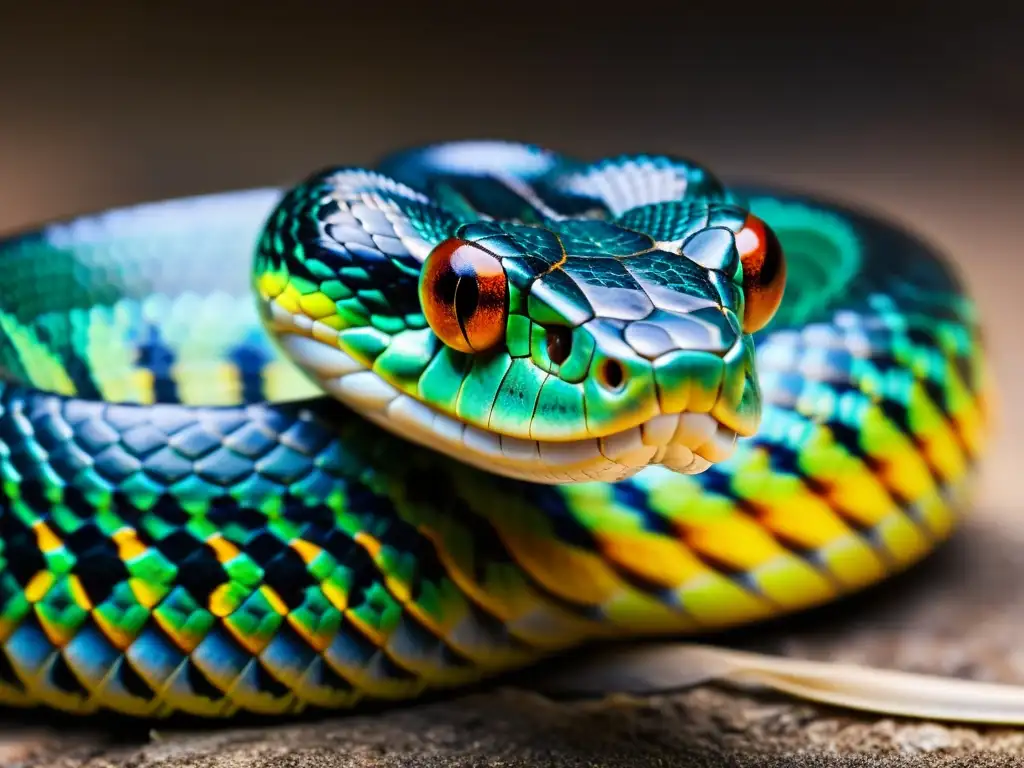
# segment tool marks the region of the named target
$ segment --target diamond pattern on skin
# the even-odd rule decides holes
[[[172,709],[219,717],[236,710],[287,714],[307,706],[348,706],[363,697],[392,699],[463,682],[599,636],[709,630],[809,607],[867,585],[919,559],[951,530],[955,496],[984,439],[984,372],[973,307],[928,249],[891,230],[807,199],[753,198],[798,254],[793,303],[760,339],[758,362],[767,405],[763,427],[728,464],[691,478],[651,469],[625,483],[556,487],[516,482],[465,466],[370,427],[349,412],[326,402],[264,403],[266,394],[320,395],[282,374],[249,309],[247,277],[251,255],[223,244],[252,242],[276,192],[116,213],[8,247],[12,276],[22,275],[26,313],[111,301],[110,276],[118,276],[129,299],[111,307],[27,330],[3,314],[3,368],[24,383],[86,397],[117,389],[99,374],[115,369],[126,402],[164,401],[153,409],[69,399],[3,382],[0,399],[0,700],[83,712],[101,705],[133,714],[166,714]],[[758,405],[751,339],[745,337],[722,356],[670,351],[654,362],[655,383],[679,397],[706,397],[698,373],[747,408]],[[704,332],[733,328],[740,309],[723,273],[693,279],[691,304],[659,294],[658,275],[670,268],[700,270],[676,253],[619,258],[659,311],[674,309]],[[677,167],[664,159],[636,157],[573,170],[602,184],[571,198],[545,187],[547,205],[607,212],[596,198],[659,192]],[[180,369],[164,392],[129,362],[137,320],[156,313],[177,331],[158,335]],[[359,198],[388,210],[387,222],[400,238],[419,239],[444,216],[403,223],[392,201],[420,199],[394,186]],[[308,302],[349,300],[347,289],[313,259],[295,291]],[[585,323],[622,345],[631,328],[653,344],[642,324],[593,318]],[[224,407],[194,407],[174,401],[197,375]],[[153,285],[181,285],[218,289],[209,301],[152,296]],[[539,258],[509,257],[528,289],[549,265]],[[224,456],[226,469],[189,481],[193,465]],[[395,240],[381,231],[371,246],[395,263]],[[208,343],[205,370],[187,337]],[[585,362],[607,351],[577,345]],[[409,313],[378,325],[414,323]],[[513,381],[528,401],[527,376]],[[377,301],[371,286],[355,303]],[[546,154],[541,166],[567,171]],[[693,368],[670,365],[690,353]],[[86,349],[72,339],[101,339]]]
[[[199,700],[214,702],[221,715],[239,706],[277,712],[301,688],[309,703],[341,703],[374,688],[419,685],[418,678],[390,663],[371,672],[373,647],[401,624],[419,640],[400,653],[422,674],[439,679],[477,674],[477,668],[452,650],[450,643],[464,644],[485,629],[426,622],[425,609],[443,618],[452,599],[446,568],[429,569],[424,537],[398,518],[386,498],[369,489],[358,499],[358,461],[330,448],[342,446],[332,426],[299,408],[290,413],[250,405],[245,411],[146,409],[44,398],[34,401],[36,418],[20,422],[33,440],[67,432],[62,404],[79,425],[93,424],[92,434],[105,436],[86,443],[101,458],[112,451],[131,458],[156,482],[169,452],[195,467],[227,456],[213,484],[184,483],[173,477],[165,490],[198,513],[186,528],[152,504],[150,491],[129,491],[111,504],[93,510],[93,521],[63,523],[59,507],[35,500],[39,515],[31,525],[50,529],[58,552],[68,552],[67,572],[33,597],[41,622],[36,628],[21,621],[9,603],[2,616],[21,628],[7,648],[18,671],[36,663],[17,649],[45,651],[38,637],[64,638],[74,661],[54,669],[53,689],[77,698],[74,707],[92,707],[86,688],[106,678],[104,702],[136,711],[170,700],[192,712],[205,711]],[[18,547],[17,519],[6,513],[1,518],[7,560],[1,575],[40,585],[39,574],[50,572],[36,545]],[[404,608],[381,587],[381,580],[395,565],[370,559],[362,537],[372,531],[372,544],[413,560],[408,585],[413,601]],[[348,661],[318,654],[340,646],[343,632],[364,636],[371,649],[363,668],[370,676],[357,685]],[[43,462],[24,477],[23,491],[42,483],[67,496],[83,479],[79,469],[64,477]],[[345,507],[317,511],[308,505],[342,490],[363,519],[338,526]],[[19,412],[0,407],[0,434]],[[224,505],[232,495],[244,499],[250,513]],[[0,403],[8,403],[19,391],[5,388]],[[248,697],[271,696],[262,706]],[[22,538],[35,539],[30,527],[24,527]],[[105,418],[109,414],[123,432],[113,429]],[[261,659],[255,678],[251,678],[255,657]],[[495,621],[478,613],[475,623]],[[356,622],[343,630],[345,615]],[[512,654],[531,654],[524,645]],[[421,649],[436,648],[423,660]],[[256,476],[270,484],[252,484]],[[85,665],[82,653],[96,661]]]

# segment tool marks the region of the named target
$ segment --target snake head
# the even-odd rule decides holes
[[[447,156],[428,148],[392,161],[387,177],[349,170],[318,176],[299,198],[284,202],[279,226],[270,226],[262,273],[291,275],[264,291],[289,354],[331,392],[379,424],[479,467],[536,482],[616,481],[653,464],[692,474],[729,458],[739,437],[752,435],[760,424],[761,398],[756,376],[753,334],[769,322],[781,300],[785,278],[783,251],[771,229],[730,197],[713,176],[692,162],[672,158],[626,157],[581,166],[521,145],[500,145],[505,152],[530,153],[509,166],[507,154],[497,168],[486,164],[495,151],[450,144]],[[281,302],[300,267],[318,296],[331,281],[343,285],[345,297],[321,303],[329,316],[313,319],[330,328],[302,332],[294,320],[304,297]],[[298,238],[304,258],[280,255],[283,230]],[[380,350],[370,355],[358,335],[378,337]],[[388,308],[388,316],[374,319],[370,304]],[[352,387],[353,374],[363,375],[362,387]],[[370,296],[371,269],[379,296]]]

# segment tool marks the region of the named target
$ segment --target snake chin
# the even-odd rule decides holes
[[[523,439],[480,428],[441,411],[392,386],[379,375],[338,348],[334,329],[317,329],[307,317],[290,314],[271,301],[269,311],[280,334],[278,340],[290,357],[311,374],[325,391],[373,423],[389,431],[475,467],[525,481],[546,484],[589,482],[616,482],[632,477],[647,467],[659,465],[682,474],[697,474],[731,457],[736,445],[737,433],[707,413],[684,412],[660,414],[640,424],[606,436],[560,441]]]
[[[719,423],[713,416],[707,413],[682,412],[677,414],[662,414],[646,422],[639,427],[645,445],[654,446],[657,450],[650,463],[659,464],[682,474],[698,474],[711,466],[728,460],[735,451],[738,435],[736,431]]]

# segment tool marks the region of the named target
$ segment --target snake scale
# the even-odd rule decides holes
[[[413,697],[474,682],[598,640],[696,636],[822,605],[908,568],[950,534],[985,440],[987,377],[977,310],[952,268],[927,243],[871,215],[801,193],[727,186],[698,162],[669,155],[631,154],[586,161],[512,141],[456,141],[396,152],[372,168],[329,167],[290,189],[256,189],[144,204],[53,223],[2,240],[0,303],[0,703],[88,713],[105,709],[136,716],[278,714]]]

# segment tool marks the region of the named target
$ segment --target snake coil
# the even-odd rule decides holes
[[[141,205],[47,225],[0,242],[4,279],[0,319],[0,703],[156,717],[182,712],[213,717],[349,707],[364,699],[403,701],[428,690],[459,686],[598,639],[693,636],[809,608],[861,589],[915,563],[949,535],[985,438],[987,378],[975,307],[950,266],[914,236],[865,213],[805,195],[760,188],[729,189],[697,162],[663,155],[623,155],[589,163],[514,142],[455,142],[396,153],[373,168],[329,168],[289,190],[252,190]],[[819,699],[899,710],[898,698],[854,674],[811,690],[826,672],[680,645],[667,659],[698,677],[733,674]],[[935,711],[919,701],[899,711]]]

